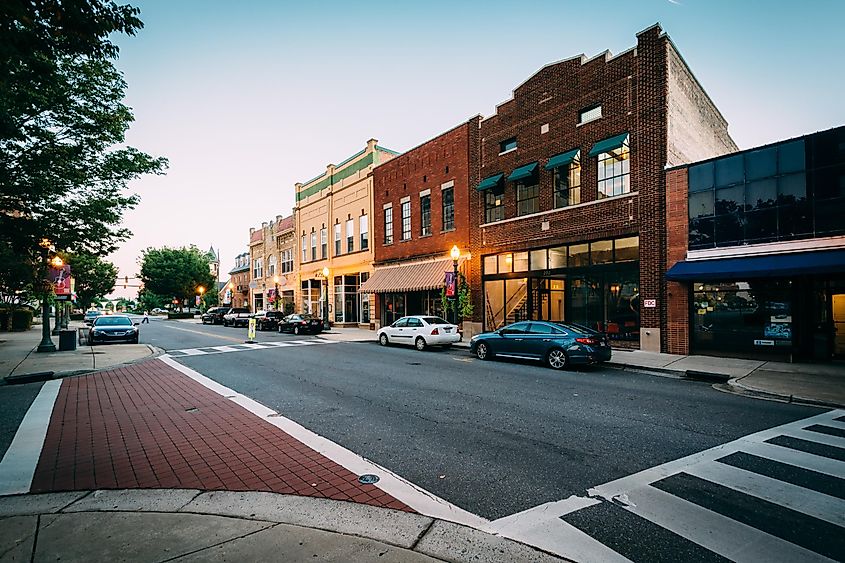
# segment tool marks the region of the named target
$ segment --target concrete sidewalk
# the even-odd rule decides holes
[[[100,490],[0,497],[0,556],[5,561],[162,561],[316,561],[411,562],[448,561],[462,562],[501,561],[551,562],[564,560],[510,540],[456,524],[416,514],[346,502],[261,492],[240,492],[165,489],[159,490]]]
[[[35,325],[29,331],[0,333],[0,380],[6,384],[25,375],[44,372],[53,372],[53,377],[61,377],[89,372],[134,362],[155,356],[160,352],[154,347],[144,344],[105,345],[94,347],[77,344],[76,350],[58,352],[58,336],[51,336],[57,347],[57,351],[50,353],[39,353],[35,351],[41,341],[41,325]],[[71,323],[68,327],[77,330],[85,325],[78,323]],[[44,376],[41,380],[51,378]]]

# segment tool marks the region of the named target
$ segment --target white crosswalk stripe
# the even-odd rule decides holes
[[[175,358],[187,356],[195,356],[235,352],[254,351],[256,350],[306,346],[338,343],[337,341],[323,340],[298,340],[294,341],[284,341],[253,343],[247,343],[234,345],[207,346],[198,348],[171,350],[164,356]]]
[[[646,560],[632,546],[616,545],[613,550],[583,530],[592,530],[597,539],[601,534],[583,523],[592,521],[581,516],[597,510],[592,516],[636,514],[635,525],[642,523],[643,530],[667,530],[675,541],[692,545],[733,561],[827,561],[845,559],[843,542],[835,537],[845,537],[845,501],[828,482],[827,488],[816,480],[845,479],[845,465],[841,453],[845,448],[845,438],[817,431],[818,426],[842,430],[845,424],[834,419],[845,417],[845,410],[834,410],[740,438],[731,442],[594,487],[583,497],[577,496],[544,505],[491,522],[487,530],[577,560],[608,560],[608,552],[633,561]],[[828,525],[828,539],[821,545],[789,528],[791,523],[816,529]],[[782,512],[790,522],[772,522],[753,518],[755,508]],[[732,464],[738,462],[724,459],[735,454],[754,461],[746,470]],[[803,475],[804,481],[787,482],[765,474],[773,468],[787,473],[770,473],[793,481]],[[817,452],[811,453],[787,446],[790,438],[804,440],[794,445]],[[613,530],[613,523],[603,516],[602,528]],[[841,533],[832,534],[830,526],[842,528]],[[823,452],[838,458],[824,457]]]

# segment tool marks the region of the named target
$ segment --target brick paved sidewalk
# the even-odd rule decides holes
[[[410,508],[376,486],[360,484],[356,475],[231,401],[215,393],[159,360],[151,360],[140,364],[63,380],[31,487],[32,492],[127,488],[189,488],[205,490],[265,491],[349,501],[412,512]]]

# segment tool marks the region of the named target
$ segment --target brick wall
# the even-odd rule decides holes
[[[685,260],[688,246],[688,197],[687,168],[683,167],[667,171],[666,216],[667,235],[666,268],[670,268],[677,262]],[[667,285],[667,318],[666,351],[675,354],[689,354],[689,328],[690,324],[689,313],[689,284],[669,281]]]
[[[372,229],[375,265],[413,258],[441,255],[446,257],[454,244],[466,252],[469,246],[469,211],[470,169],[476,165],[470,145],[477,136],[471,134],[478,129],[479,116],[474,118],[374,168],[373,172],[374,192],[374,213]],[[443,231],[441,185],[453,182],[454,210],[454,230]],[[420,199],[419,193],[430,189],[431,235],[421,236]],[[411,210],[411,240],[401,241],[402,230],[401,201],[406,196],[410,198]],[[391,203],[393,211],[393,244],[384,245],[384,215],[383,206]]]

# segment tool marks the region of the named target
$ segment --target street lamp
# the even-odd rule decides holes
[[[454,288],[452,300],[453,300],[454,320],[454,324],[458,325],[458,260],[460,257],[460,248],[455,244],[450,251],[450,255],[453,261],[453,280]]]
[[[45,276],[42,282],[43,297],[42,300],[42,339],[37,348],[37,352],[55,352],[56,348],[50,337],[50,323],[48,297],[48,281]],[[45,265],[49,265],[49,251],[52,245],[48,238],[42,238],[39,244],[42,250]]]
[[[322,270],[324,281],[324,291],[323,314],[323,321],[324,329],[328,326],[329,322],[328,311],[328,301],[329,297],[328,292],[328,278],[330,273],[329,268],[324,266]]]
[[[203,299],[205,291],[206,291],[204,286],[201,285],[197,287],[197,293],[199,297],[199,299],[197,304],[198,308]]]
[[[59,335],[61,327],[63,314],[64,314],[63,307],[57,301],[55,307],[55,320],[53,329],[51,332],[52,335]],[[56,255],[49,262],[50,266],[55,269],[59,269],[63,267],[64,263],[60,256]]]
[[[279,279],[278,275],[274,275],[273,279],[275,287],[274,290],[274,300],[275,310],[278,311],[279,309]]]
[[[230,306],[235,308],[234,289],[235,287],[233,282],[231,280],[228,285],[230,296]]]

